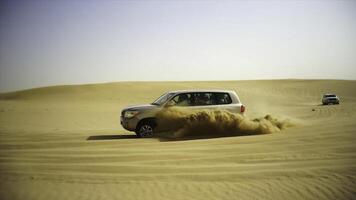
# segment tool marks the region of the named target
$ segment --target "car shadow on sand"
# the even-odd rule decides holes
[[[109,140],[126,139],[137,139],[137,136],[135,135],[92,135],[94,136],[90,136],[85,140]]]
[[[161,142],[170,142],[183,141],[196,140],[213,139],[221,138],[234,137],[244,137],[256,135],[261,135],[259,134],[231,134],[227,135],[211,134],[205,134],[207,135],[202,134],[204,135],[186,136],[173,138],[161,137],[156,138]]]
[[[137,139],[141,140],[150,139],[156,139],[161,142],[171,142],[178,141],[197,140],[212,139],[216,138],[233,137],[242,137],[256,135],[261,135],[256,133],[244,134],[240,133],[234,134],[205,134],[193,135],[189,135],[178,137],[169,137],[162,135],[157,135],[153,137],[147,138],[140,138],[136,136],[138,135],[123,133],[125,134],[99,135],[94,135],[90,136],[85,140],[112,140],[133,139]]]

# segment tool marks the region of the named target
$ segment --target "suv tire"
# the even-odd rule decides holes
[[[146,138],[153,137],[154,135],[154,133],[155,123],[149,120],[145,120],[145,121],[140,122],[137,127],[135,133],[136,131],[136,135],[141,138]]]

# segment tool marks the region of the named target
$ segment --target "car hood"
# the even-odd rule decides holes
[[[140,111],[143,110],[147,110],[154,109],[158,107],[157,105],[147,104],[143,104],[145,105],[139,105],[129,106],[123,109],[124,110],[136,110]]]

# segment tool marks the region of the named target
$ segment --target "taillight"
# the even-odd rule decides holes
[[[243,105],[241,105],[240,110],[241,113],[244,113],[245,111],[245,106]]]

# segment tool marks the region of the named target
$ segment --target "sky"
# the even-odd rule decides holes
[[[263,0],[242,1],[214,0],[148,1],[140,0],[125,1],[115,0],[63,0],[59,1],[31,0],[0,0],[0,92],[12,91],[44,86],[125,81],[160,81],[282,79],[290,78],[307,79],[356,79],[356,0],[285,0],[281,1]]]

